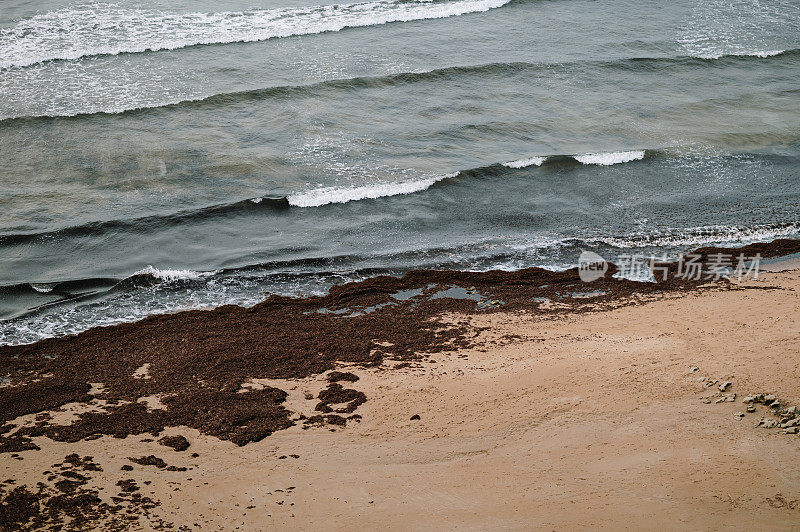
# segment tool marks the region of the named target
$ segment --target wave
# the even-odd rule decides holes
[[[614,68],[632,71],[661,69],[668,65],[701,66],[709,63],[749,61],[754,58],[765,59],[800,57],[800,49],[789,49],[763,56],[759,53],[723,55],[712,58],[689,56],[667,57],[638,57],[607,60],[581,61],[553,63],[505,62],[471,65],[453,66],[429,70],[373,76],[366,76],[328,80],[305,85],[283,85],[228,92],[218,93],[196,98],[184,98],[165,103],[104,110],[76,111],[50,114],[0,117],[0,124],[15,121],[23,122],[61,118],[80,119],[86,117],[105,115],[114,116],[152,112],[160,110],[201,108],[230,105],[235,103],[320,93],[326,91],[383,88],[440,80],[449,82],[461,76],[493,76],[514,74],[551,68],[555,66],[565,67],[583,65],[594,65],[601,68]]]
[[[504,163],[502,165],[509,168],[518,169],[527,167],[532,166],[540,166],[546,161],[546,157],[539,156],[535,156],[529,158],[521,159]]]
[[[601,152],[587,154],[530,156],[526,158],[413,180],[344,187],[323,187],[297,192],[283,197],[261,196],[236,202],[170,214],[123,220],[102,221],[37,233],[21,233],[0,235],[0,247],[22,245],[39,240],[54,238],[95,236],[111,231],[146,233],[194,221],[206,221],[215,217],[226,217],[244,215],[285,214],[296,208],[316,208],[330,205],[413,194],[453,181],[501,177],[529,167],[571,169],[582,166],[610,166],[668,156],[670,152],[649,149],[639,150]],[[744,228],[736,226],[712,226],[681,230],[676,234],[670,233],[598,238],[590,242],[621,248],[629,247],[704,244],[732,240],[777,238],[795,233],[800,227],[798,224],[782,224]],[[186,272],[168,270],[162,276],[179,276]],[[44,285],[36,289],[41,292],[53,291],[52,287]],[[155,271],[145,270],[136,273],[157,275]],[[184,279],[189,279],[192,273],[185,273]]]
[[[278,275],[282,278],[301,278],[311,273],[323,276],[341,276],[341,272],[332,269],[337,263],[362,260],[364,256],[343,254],[334,256],[318,257],[309,257],[256,263],[226,268],[204,271],[181,269],[159,268],[149,265],[127,276],[117,278],[101,277],[49,282],[22,282],[4,285],[0,284],[0,295],[5,297],[16,296],[32,296],[60,298],[60,301],[71,300],[79,296],[94,297],[98,295],[115,291],[171,284],[183,287],[207,283],[214,284],[214,280],[222,276],[233,276],[257,270],[261,270]],[[361,276],[377,275],[386,271],[374,268],[363,268],[351,273]]]
[[[690,54],[691,57],[708,60],[715,60],[727,57],[747,57],[766,58],[780,56],[791,52],[795,50],[782,50],[777,50],[757,51],[735,52],[730,52],[726,53],[720,52],[698,52]]]
[[[577,161],[583,164],[592,165],[608,166],[643,159],[646,154],[645,150],[637,150],[635,151],[615,152],[578,155],[573,156]]]
[[[31,283],[30,286],[34,291],[44,294],[52,292],[54,287],[51,284]]]
[[[73,301],[77,298],[84,299],[93,297],[113,290],[137,288],[159,284],[201,280],[222,273],[222,270],[206,271],[197,271],[186,269],[161,269],[149,265],[124,278],[109,278],[101,277],[51,282],[47,283],[33,282],[25,282],[7,285],[0,285],[0,294],[6,297],[17,296],[45,296],[51,298],[58,298],[59,303],[68,300]]]
[[[436,183],[456,178],[475,177],[491,177],[505,172],[504,168],[519,169],[531,166],[573,166],[575,162],[587,165],[607,166],[639,160],[656,153],[652,150],[634,150],[636,151],[613,152],[573,155],[560,155],[536,156],[504,163],[491,165],[412,181],[383,183],[354,187],[339,188],[335,187],[327,187],[305,191],[287,197],[289,205],[297,207],[318,207],[331,204],[410,194],[427,190]]]
[[[298,207],[316,207],[336,203],[344,203],[366,199],[374,199],[384,197],[410,194],[426,190],[436,183],[443,180],[456,177],[459,173],[453,173],[413,181],[382,183],[371,185],[344,188],[326,187],[302,192],[288,196],[289,204]]]
[[[534,166],[552,166],[561,165],[572,166],[576,162],[587,165],[609,166],[639,160],[656,155],[656,151],[652,150],[635,150],[631,151],[611,152],[603,152],[583,154],[566,155],[533,156],[528,158],[502,163],[502,166],[514,169],[519,169]]]
[[[111,231],[146,233],[189,222],[209,220],[213,218],[246,215],[283,215],[300,208],[317,208],[330,205],[414,194],[450,182],[474,179],[488,179],[511,174],[532,166],[536,168],[569,170],[583,166],[610,166],[670,156],[671,152],[651,149],[602,152],[567,155],[540,155],[412,180],[378,183],[359,186],[314,188],[279,197],[273,196],[261,196],[236,202],[170,214],[123,220],[102,221],[37,233],[0,234],[0,247],[20,245],[51,238],[95,236]],[[647,244],[657,246],[713,243],[721,236],[736,241],[748,238],[764,238],[785,236],[795,231],[798,225],[778,225],[746,229],[730,226],[712,226],[697,229],[690,235],[683,233],[676,236],[669,233],[619,239],[608,237],[592,241],[619,247],[635,247]]]
[[[25,282],[8,285],[0,285],[0,294],[11,306],[5,309],[0,309],[0,322],[37,314],[46,309],[68,303],[89,302],[116,292],[131,291],[150,286],[166,285],[179,283],[183,286],[195,281],[200,281],[218,274],[221,270],[204,272],[182,269],[159,269],[150,265],[122,279],[106,278],[93,278],[53,282],[49,283]]]
[[[659,151],[647,150],[599,153],[579,155],[560,155],[536,156],[500,164],[496,164],[411,180],[378,183],[367,185],[344,187],[323,187],[301,191],[285,196],[261,196],[228,204],[216,205],[164,215],[157,215],[131,219],[100,221],[43,232],[0,234],[0,247],[26,244],[40,239],[58,237],[80,237],[97,235],[114,230],[148,232],[193,221],[247,214],[278,213],[291,208],[311,208],[334,204],[341,204],[357,201],[413,194],[427,190],[437,184],[458,178],[485,178],[497,176],[530,166],[562,167],[569,168],[580,164],[605,166],[633,161],[655,156]]]
[[[18,22],[15,26],[0,30],[0,68],[23,67],[54,60],[71,60],[95,56],[177,49],[200,45],[252,42],[284,37],[334,32],[347,28],[381,25],[389,23],[444,18],[493,9],[507,4],[510,0],[378,0],[376,1],[303,7],[208,13],[178,13],[155,10],[121,8],[112,4],[98,3],[46,12]]]
[[[240,102],[257,101],[273,98],[283,98],[299,95],[313,94],[331,90],[342,90],[386,88],[442,79],[446,81],[462,75],[495,75],[511,72],[519,72],[532,68],[537,68],[543,65],[515,62],[446,67],[425,71],[399,73],[374,76],[364,76],[329,80],[303,85],[282,85],[229,92],[218,93],[198,98],[181,99],[173,102],[157,105],[108,110],[54,114],[1,117],[0,124],[19,121],[24,122],[62,118],[78,119],[88,117],[106,115],[110,116],[127,115],[172,109],[200,108],[229,105]]]
[[[69,295],[81,294],[101,290],[106,290],[116,285],[119,281],[118,279],[108,278],[95,278],[93,279],[82,279],[43,283],[36,282],[5,285],[0,285],[0,294],[5,297],[25,295],[55,296],[62,297]]]
[[[144,278],[150,278],[160,281],[193,280],[214,275],[215,272],[197,272],[192,270],[182,269],[158,269],[149,264],[148,266],[136,272],[127,279]]]

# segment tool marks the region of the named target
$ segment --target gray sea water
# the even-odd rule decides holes
[[[704,244],[730,245],[799,234],[800,218],[800,2],[793,0],[628,1],[548,0],[383,0],[334,4],[319,0],[142,1],[2,0],[0,14],[0,343],[22,343],[179,309],[255,303],[269,293],[298,295],[323,292],[332,284],[380,273],[399,274],[413,268],[511,269],[532,266],[562,268],[574,265],[581,250],[590,249],[610,258],[620,254],[674,253]]]

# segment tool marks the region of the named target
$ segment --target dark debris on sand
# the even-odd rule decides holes
[[[332,383],[337,382],[345,381],[346,382],[355,382],[359,380],[358,376],[350,372],[332,371],[327,376],[327,380]]]
[[[154,455],[149,455],[136,458],[130,457],[129,456],[128,460],[139,465],[148,466],[154,466],[158,468],[164,468],[168,465],[164,460]]]
[[[38,436],[69,442],[106,435],[117,437],[147,433],[157,435],[169,426],[186,426],[241,446],[294,424],[283,404],[287,393],[273,387],[243,391],[242,385],[251,379],[303,378],[329,371],[329,387],[320,398],[318,409],[327,414],[333,403],[349,403],[340,413],[350,413],[366,399],[361,392],[343,388],[337,381],[355,382],[357,375],[333,370],[339,362],[368,368],[380,365],[386,356],[399,361],[421,361],[429,354],[472,346],[477,332],[466,319],[456,323],[443,321],[445,315],[524,310],[553,313],[582,311],[629,301],[632,296],[660,294],[698,286],[675,278],[661,283],[643,283],[611,278],[616,266],[611,264],[605,277],[588,284],[580,280],[577,268],[558,273],[534,267],[512,272],[412,271],[400,277],[381,276],[333,287],[327,296],[299,299],[272,295],[251,309],[230,305],[207,311],[191,311],[149,317],[138,322],[92,329],[78,335],[44,340],[29,345],[0,347],[0,361],[11,385],[0,388],[0,425],[5,426],[19,416],[57,409],[67,403],[88,403],[99,398],[107,402],[102,411],[81,413],[71,426],[51,425],[43,415],[38,424],[0,433],[0,453],[36,449],[29,437]],[[778,240],[771,244],[756,244],[739,249],[764,256],[800,251],[800,241]],[[473,298],[429,297],[454,286],[502,304],[482,307]],[[157,394],[165,408],[151,408],[136,400]],[[413,290],[421,293],[409,299],[393,298],[398,292]],[[560,304],[544,310],[535,302],[545,298]],[[103,392],[92,395],[90,383],[103,383]],[[591,290],[590,296],[579,299],[571,295]],[[146,379],[140,373],[146,367]]]
[[[365,393],[352,389],[347,389],[337,383],[331,382],[327,388],[321,391],[318,395],[320,402],[316,405],[315,410],[327,413],[333,412],[342,413],[353,413],[357,407],[364,403],[367,399]],[[342,404],[345,405],[335,409],[330,406],[334,404]]]
[[[133,480],[117,482],[125,496],[114,498],[115,504],[103,502],[98,491],[87,486],[90,477],[76,471],[103,471],[91,458],[73,454],[65,458],[60,476],[65,477],[51,485],[39,482],[35,489],[24,486],[11,487],[9,480],[0,484],[0,530],[19,530],[38,529],[61,530],[87,530],[96,528],[101,521],[103,530],[126,530],[130,528],[131,516],[150,516],[150,511],[160,504],[147,497],[130,493],[139,489]],[[173,524],[151,516],[151,525],[153,529],[173,528]]]
[[[184,436],[180,435],[174,436],[166,436],[159,439],[158,442],[162,445],[173,448],[174,450],[179,452],[184,451],[190,447],[190,443]]]

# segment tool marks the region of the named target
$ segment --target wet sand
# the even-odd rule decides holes
[[[376,365],[357,360],[332,364],[341,374],[329,379],[331,369],[294,378],[251,378],[235,392],[243,396],[265,390],[283,390],[289,426],[243,446],[197,427],[169,426],[155,436],[144,431],[121,438],[98,434],[79,441],[54,441],[53,436],[30,436],[39,449],[0,453],[0,478],[14,480],[3,484],[5,517],[8,523],[9,495],[17,486],[47,494],[36,502],[41,527],[58,517],[68,525],[74,515],[88,527],[218,529],[341,529],[354,527],[399,529],[458,528],[482,529],[587,528],[785,530],[800,528],[800,437],[789,428],[757,426],[761,420],[790,421],[787,409],[800,404],[800,371],[796,359],[800,346],[800,270],[787,270],[729,286],[666,292],[629,304],[582,312],[544,313],[522,308],[479,313],[450,310],[441,317],[436,327],[472,331],[465,345],[426,356],[384,357]],[[76,420],[66,410],[83,411],[86,403],[52,411],[49,426]],[[179,452],[157,441],[172,434],[186,437],[189,447]],[[781,405],[775,407],[742,401],[753,394],[774,394]],[[16,426],[32,427],[44,420],[32,413],[14,420]],[[158,412],[170,394],[143,401],[148,412]],[[58,493],[71,497],[88,492],[98,500],[72,504]],[[156,378],[144,367],[137,378],[147,382]],[[314,416],[352,417],[342,424],[337,421]],[[96,401],[104,395],[90,389]]]

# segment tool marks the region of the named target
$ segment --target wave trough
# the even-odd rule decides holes
[[[377,0],[377,1],[292,8],[209,13],[179,13],[141,9],[125,9],[109,4],[93,4],[46,12],[21,21],[12,27],[0,30],[0,68],[23,67],[54,60],[71,60],[94,56],[177,49],[199,45],[254,42],[277,38],[339,31],[343,29],[419,20],[445,18],[502,7],[511,0]]]

